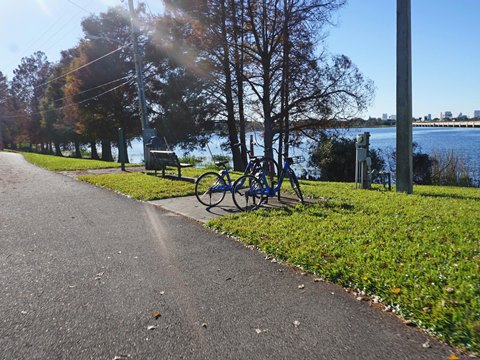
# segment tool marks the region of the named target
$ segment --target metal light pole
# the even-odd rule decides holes
[[[133,47],[135,65],[137,86],[138,92],[140,111],[142,128],[142,132],[144,155],[145,166],[148,170],[150,167],[150,154],[146,146],[147,141],[155,135],[155,129],[151,129],[148,124],[147,113],[147,108],[145,96],[141,58],[138,46],[138,30],[136,22],[137,20],[133,4],[133,0],[128,0],[130,16],[131,26],[131,35]]]
[[[396,110],[397,114],[396,131],[396,191],[409,194],[413,193],[412,125],[412,77],[411,54],[411,0],[397,0],[397,87]]]

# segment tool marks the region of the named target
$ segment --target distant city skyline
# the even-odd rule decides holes
[[[480,0],[436,0],[434,4],[429,1],[412,1],[413,116],[418,118],[430,114],[438,118],[441,112],[450,111],[455,115],[461,113],[473,118],[474,111],[480,109],[480,92],[478,88],[480,73],[478,69],[480,29],[477,24],[480,11]],[[333,54],[344,54],[350,57],[366,77],[374,81],[376,88],[376,96],[372,105],[359,116],[381,118],[383,113],[396,114],[396,0],[349,0],[346,6],[336,13],[332,19],[335,26],[330,28],[325,44]],[[0,35],[3,40],[1,44],[0,70],[11,81],[14,69],[20,64],[22,57],[29,56],[39,50],[45,52],[49,60],[54,62],[59,60],[60,51],[76,46],[83,35],[80,26],[82,18],[105,11],[112,6],[120,5],[126,7],[126,3],[119,0],[18,0],[0,2]],[[160,13],[163,7],[159,1],[146,0],[147,12]]]
[[[437,114],[428,113],[421,116],[414,116],[414,118],[428,118],[429,120],[437,118],[439,119],[446,118],[457,118],[465,116],[467,116],[467,118],[480,118],[480,110],[476,110],[472,111],[472,115],[471,116],[466,113],[462,112],[461,112],[456,115],[452,112],[447,110],[448,111],[441,112]],[[383,120],[395,120],[396,118],[396,114],[382,113],[382,115],[380,116],[370,116],[368,117],[375,118],[379,118]]]

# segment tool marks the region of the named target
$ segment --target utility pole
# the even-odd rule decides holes
[[[397,0],[397,82],[396,109],[397,113],[396,132],[396,191],[411,194],[413,193],[412,125],[412,77],[411,54],[411,0]]]
[[[155,129],[151,129],[148,124],[147,109],[144,86],[142,65],[138,45],[138,33],[137,18],[133,4],[133,0],[128,0],[130,16],[131,26],[131,36],[133,47],[135,65],[136,77],[139,101],[141,119],[145,166],[148,170],[150,167],[150,154],[146,146],[147,141],[155,135]]]

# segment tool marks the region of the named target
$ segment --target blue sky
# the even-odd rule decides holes
[[[472,117],[474,110],[480,110],[480,26],[478,20],[480,13],[480,0],[412,0],[412,54],[413,76],[413,115],[418,117],[430,114],[438,117],[440,112],[451,111],[456,117],[460,112]],[[60,51],[75,46],[82,35],[79,21],[91,13],[98,13],[106,10],[109,6],[120,5],[127,6],[127,0],[77,0],[0,0],[0,70],[11,80],[13,69],[18,66],[22,57],[29,56],[38,50],[43,50],[51,61],[58,61]],[[363,116],[381,117],[382,113],[395,114],[396,0],[349,0],[346,6],[334,15],[335,26],[330,29],[326,44],[332,53],[348,55],[366,76],[375,82],[376,88],[376,99]],[[161,0],[145,0],[151,11],[156,14],[161,8]]]
[[[469,116],[473,116],[473,110],[480,110],[480,26],[478,21],[480,14],[480,0],[412,0],[412,71],[413,113],[416,118],[431,113],[433,117],[440,117],[440,112],[451,111],[455,117],[461,112]],[[347,6],[340,10],[336,17],[336,26],[330,30],[330,35],[327,40],[330,50],[334,53],[342,53],[349,56],[365,75],[374,81],[376,86],[376,96],[374,104],[369,108],[368,115],[379,117],[384,113],[395,114],[396,104],[396,0],[349,0]]]

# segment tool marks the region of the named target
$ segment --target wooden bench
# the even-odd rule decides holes
[[[178,178],[181,178],[181,169],[193,166],[190,164],[184,163],[180,163],[180,162],[175,152],[171,151],[150,150],[150,154],[152,158],[152,168],[155,172],[156,177],[158,170],[162,170],[162,177],[165,177],[165,171],[168,166],[172,167],[176,167],[178,171]]]

